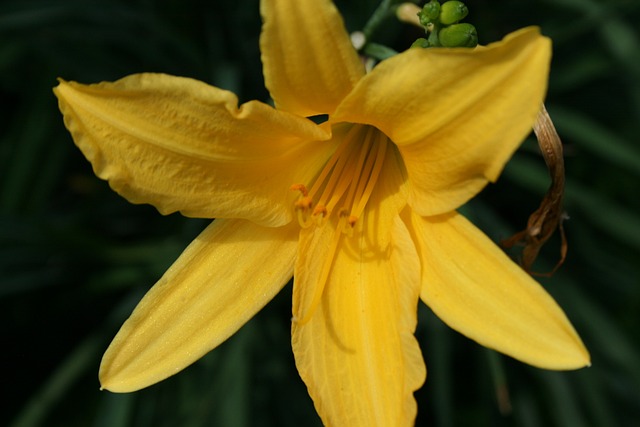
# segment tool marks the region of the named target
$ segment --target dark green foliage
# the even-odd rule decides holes
[[[131,205],[96,178],[64,128],[51,90],[58,76],[86,83],[116,79],[133,72],[154,71],[192,77],[235,91],[243,100],[268,98],[260,73],[258,0],[4,0],[0,2],[0,226],[0,305],[4,367],[0,424],[17,427],[298,426],[321,425],[296,370],[289,345],[290,286],[227,343],[179,375],[135,394],[117,395],[98,391],[97,370],[102,352],[137,301],[207,222],[174,216],[162,217],[152,207]],[[632,425],[640,419],[640,168],[640,36],[636,24],[640,18],[640,3],[634,0],[480,0],[467,2],[482,45],[498,39],[513,29],[536,23],[554,40],[554,56],[547,106],[565,143],[567,172],[566,208],[571,218],[565,225],[569,241],[568,261],[552,279],[540,279],[566,310],[592,354],[592,368],[566,373],[539,371],[487,350],[451,331],[421,305],[418,332],[429,372],[426,385],[416,395],[420,407],[417,424],[441,427],[466,426],[578,427]],[[550,182],[534,141],[528,140],[509,164],[498,184],[490,186],[463,211],[497,242],[522,228]],[[390,21],[374,33],[374,41],[400,52],[424,32]],[[377,0],[337,1],[350,31],[362,28],[377,5]],[[548,271],[558,258],[559,240],[551,239],[535,269]],[[495,393],[506,388],[508,399],[498,404]]]

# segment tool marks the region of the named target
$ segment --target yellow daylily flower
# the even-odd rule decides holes
[[[260,41],[265,80],[276,108],[254,100],[239,106],[236,95],[191,79],[158,74],[135,74],[115,82],[86,85],[63,81],[54,89],[68,129],[97,174],[131,202],[152,204],[165,214],[177,211],[191,217],[216,218],[194,241],[139,303],[104,355],[100,369],[101,387],[118,393],[141,389],[175,374],[226,340],[277,294],[293,275],[292,345],[298,369],[326,426],[411,426],[417,411],[413,393],[425,381],[426,369],[414,333],[419,298],[445,322],[469,338],[532,365],[550,369],[573,369],[589,365],[589,356],[578,335],[554,300],[478,229],[455,211],[491,181],[495,181],[510,156],[530,131],[544,98],[551,52],[550,41],[532,27],[509,35],[503,41],[475,49],[411,49],[385,61],[366,74],[331,0],[262,0],[263,29]],[[318,114],[329,118],[320,125],[307,118]]]

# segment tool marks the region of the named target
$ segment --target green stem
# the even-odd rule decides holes
[[[386,46],[375,43],[367,43],[363,49],[363,53],[367,56],[375,59],[381,61],[389,58],[398,54],[398,52]]]
[[[365,25],[362,31],[365,36],[365,40],[368,42],[378,26],[393,13],[393,6],[400,0],[382,0],[380,4],[376,9],[368,21]]]
[[[438,37],[438,33],[440,29],[441,25],[438,23],[433,23],[429,29],[428,28],[429,34],[428,39],[430,48],[431,47],[437,47],[441,46],[441,44]]]

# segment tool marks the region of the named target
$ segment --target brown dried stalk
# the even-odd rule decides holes
[[[502,242],[503,247],[510,248],[517,245],[523,246],[520,263],[523,268],[531,274],[550,276],[562,265],[566,257],[568,246],[563,226],[563,220],[567,218],[562,208],[565,180],[565,170],[564,165],[562,143],[548,113],[543,104],[533,128],[535,133],[552,181],[548,190],[538,209],[530,215],[526,228]],[[552,236],[556,229],[559,231],[561,239],[560,259],[554,268],[549,273],[532,273],[532,266],[545,242]]]

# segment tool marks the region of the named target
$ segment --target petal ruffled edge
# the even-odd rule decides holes
[[[92,164],[96,175],[108,181],[113,189],[134,203],[151,203],[163,214],[179,211],[187,216],[210,218],[244,218],[266,225],[280,226],[291,219],[292,197],[289,186],[314,175],[331,152],[331,147],[314,141],[330,139],[330,132],[306,119],[278,111],[267,105],[254,101],[239,106],[234,94],[192,79],[149,73],[129,76],[112,83],[106,82],[90,85],[62,81],[54,90],[67,126],[79,148]]]

